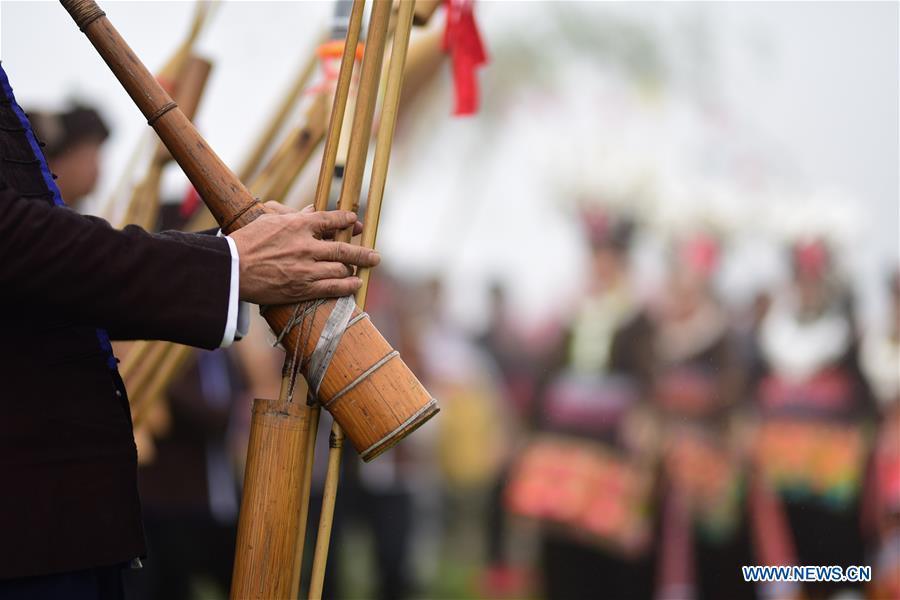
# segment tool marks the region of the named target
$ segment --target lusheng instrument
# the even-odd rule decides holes
[[[323,43],[316,52],[310,52],[310,59],[303,63],[273,114],[252,145],[252,149],[236,173],[256,197],[284,202],[296,179],[306,166],[325,135],[329,119],[327,101],[333,95],[329,89],[322,89],[309,106],[300,123],[289,132],[261,169],[260,164],[309,82],[320,58],[333,57],[340,61],[347,29],[348,8],[353,1],[342,0],[338,6],[346,3],[342,17],[337,19],[330,40]],[[181,349],[179,345],[168,342],[141,341],[128,344],[143,351],[125,355],[119,370],[128,388],[136,436],[145,419],[154,413],[154,408],[194,354]],[[407,106],[423,86],[434,77],[446,55],[441,50],[442,29],[433,28],[410,42],[405,65],[400,105]],[[203,209],[186,226],[187,231],[207,230],[215,226],[215,219]],[[348,134],[339,145],[339,155],[345,158]],[[325,172],[334,171],[336,178],[343,173],[343,162],[338,166]],[[362,60],[362,43],[357,46],[356,60]],[[317,409],[312,416],[310,426],[318,424]],[[148,345],[161,347],[148,355]],[[178,355],[176,361],[169,357],[173,353]],[[176,101],[183,109],[183,103],[176,97]],[[351,109],[346,118],[353,116]]]
[[[355,309],[344,335],[347,339],[339,343],[317,386],[322,405],[333,415],[364,460],[370,460],[396,443],[438,412],[437,404],[394,351],[380,353],[390,347],[364,314]],[[212,150],[158,82],[131,50],[93,0],[61,0],[62,4],[95,47],[184,171],[226,234],[249,223],[266,212],[264,208]],[[298,356],[300,365],[307,371],[318,340],[339,300],[328,300],[314,305],[269,307],[264,316],[289,354]]]

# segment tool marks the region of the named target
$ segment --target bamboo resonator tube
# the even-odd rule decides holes
[[[295,598],[299,587],[300,567],[294,559],[297,553],[302,506],[308,408],[302,402],[256,399],[253,404],[247,460],[236,543],[237,552],[232,578],[231,599]]]
[[[267,212],[214,152],[135,54],[93,0],[60,0],[77,25],[86,35],[181,167],[225,233],[231,233]],[[364,460],[370,460],[399,441],[438,412],[437,404],[401,359],[393,351],[374,357],[372,348],[356,347],[360,343],[371,343],[380,348],[390,348],[368,319],[362,317],[347,329],[324,376],[320,391],[323,406],[332,413]],[[315,347],[315,337],[304,345],[302,327],[292,327],[281,340],[287,352],[301,351],[301,356],[308,357]],[[275,332],[284,332],[291,323],[296,313],[294,306],[275,306],[266,311],[266,319]],[[321,332],[337,300],[329,300],[315,311],[311,329],[317,334]]]

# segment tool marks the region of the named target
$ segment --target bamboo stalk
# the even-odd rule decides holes
[[[327,210],[340,145],[341,133],[347,114],[347,107],[358,45],[361,31],[365,0],[354,0],[351,10],[333,102],[314,201],[314,210],[319,211]],[[298,530],[298,544],[295,562],[298,573],[302,566],[306,537],[317,431],[321,415],[321,407],[316,403],[309,408],[307,427],[307,444],[302,484],[301,512]]]
[[[85,33],[151,125],[164,141],[227,234],[268,212],[210,148],[189,121],[134,54],[93,0],[61,0],[80,29]],[[278,479],[278,485],[266,485],[277,468],[298,476],[304,471],[294,466],[304,448],[295,435],[278,437],[277,431],[300,430],[302,415],[284,411],[270,402],[260,401],[254,408],[247,476],[261,479],[263,494],[254,496],[247,485],[241,509],[242,515],[259,511],[263,517],[294,516],[294,501],[302,495],[299,485],[289,477]],[[332,410],[337,419],[355,428],[348,430],[355,445],[368,456],[394,444],[437,412],[436,403],[400,359],[387,366],[393,374],[405,382],[395,390],[411,418],[400,422],[385,397],[376,394],[354,393],[351,401],[336,403]],[[232,590],[233,597],[261,596],[270,597],[290,596],[289,589],[274,593],[275,580],[284,579],[290,569],[275,560],[296,549],[296,523],[254,521],[242,518],[238,535],[239,550],[246,549],[250,555],[238,554],[235,564],[235,586]],[[390,347],[370,323],[366,323],[351,332],[365,349],[374,344],[383,357]],[[265,318],[274,329],[288,331],[297,306],[277,306],[266,312]],[[296,331],[281,341],[288,352],[304,351],[301,331]],[[367,420],[376,427],[377,436],[373,436],[370,429],[355,426],[357,416],[370,417],[378,413],[378,419]],[[390,14],[390,0],[383,0],[383,4],[376,4],[374,14],[384,13],[385,28]],[[340,374],[333,367],[331,376],[326,372],[324,383],[335,390]],[[368,131],[361,137],[361,126],[355,133],[360,143],[368,143]],[[369,29],[381,37],[382,56],[385,34],[376,27]],[[351,375],[359,366],[338,364]],[[356,110],[353,124],[367,125]],[[371,95],[377,85],[376,76],[368,88]],[[276,439],[286,441],[285,447],[274,447]],[[293,536],[278,535],[280,529],[292,532]],[[373,56],[371,37],[367,57]],[[365,152],[364,148],[359,169],[364,167]],[[239,579],[250,585],[246,589],[238,584]],[[387,370],[373,376],[382,380]],[[296,403],[286,403],[287,410],[296,407]],[[353,203],[358,204],[358,191]],[[376,56],[376,64],[384,57]]]
[[[362,64],[357,102],[354,112],[346,165],[339,203],[339,209],[357,212],[376,103],[386,42],[388,25],[390,20],[392,4],[391,0],[374,0],[369,24],[366,48]],[[348,227],[334,236],[339,241],[349,242],[352,236],[352,227]]]
[[[414,14],[413,7],[417,5],[417,0],[400,0],[400,4],[387,76],[387,80],[374,156],[374,162],[370,179],[364,223],[373,225],[363,229],[361,241],[361,245],[367,248],[375,248],[378,225],[385,188],[391,150],[403,87],[406,60]],[[362,285],[357,293],[357,304],[364,308],[371,268],[366,267],[358,270],[357,275],[362,281]]]
[[[179,376],[187,364],[193,350],[190,346],[174,345],[169,347],[164,359],[159,366],[160,374],[149,382],[143,396],[146,400],[138,403],[133,410],[133,422],[136,427],[140,426],[152,406],[165,394],[170,382]]]
[[[305,548],[306,534],[308,524],[309,506],[311,496],[312,474],[318,430],[321,414],[321,408],[317,402],[308,408],[308,417],[306,439],[307,443],[302,481],[301,511],[298,529],[297,553],[295,559],[295,566],[298,577],[301,572]],[[297,587],[299,591],[299,580]]]
[[[300,483],[298,488],[300,499],[294,541],[293,567],[289,589],[291,596],[295,596],[299,588],[309,500],[311,479],[311,457],[307,454],[314,448],[315,438],[315,426],[310,424],[318,422],[319,413],[316,409],[314,416],[312,410],[304,404],[288,402],[291,377],[289,359],[286,359],[278,405],[293,405],[291,409],[306,416],[307,421],[300,435],[296,436],[297,446],[301,452],[298,456]],[[276,152],[272,162],[280,166],[265,169],[260,174],[258,186],[267,186],[269,194],[284,195],[287,191],[302,166],[311,154],[311,148],[315,146],[308,141],[313,138],[308,131],[301,129],[297,131],[296,141],[289,139],[284,149]],[[344,46],[353,49],[346,69],[343,61],[341,73],[352,73],[355,50],[361,27],[361,20],[364,4],[363,0],[357,0],[354,5],[348,30],[348,38]],[[309,151],[301,151],[298,157],[291,157],[291,148],[297,149],[302,141],[307,141]],[[336,137],[333,128],[334,118],[331,119],[328,134],[329,141]],[[326,148],[326,158],[334,152]],[[320,130],[316,144],[325,132]],[[349,74],[345,78],[348,85],[350,80]],[[341,103],[341,99],[336,97],[336,103]],[[342,102],[346,104],[346,94]]]
[[[289,181],[279,180],[266,183],[269,187],[254,182],[251,186],[254,192],[269,200],[282,201],[293,180],[312,155],[316,146],[324,134],[325,115],[321,106],[322,102],[317,101],[318,108],[311,108],[307,123],[301,128],[302,134],[297,140],[296,150],[284,157],[283,162],[287,164],[287,168],[282,167],[282,171],[286,171]],[[152,404],[162,398],[163,394],[145,397],[147,389],[158,389],[165,391],[180,372],[183,365],[179,365],[179,369],[163,369],[162,365],[167,361],[169,352],[177,352],[182,346],[169,342],[156,342],[167,347],[165,353],[156,353],[148,361],[154,364],[147,371],[155,374],[150,382],[137,385],[129,391],[129,396],[135,405],[141,405],[145,402]],[[216,224],[207,211],[194,218],[187,229],[208,229]],[[194,355],[187,353],[181,360],[185,364]],[[135,417],[135,426],[143,419]],[[275,189],[273,185],[281,182],[281,187]],[[142,411],[149,411],[149,406]],[[280,176],[285,179],[285,173]]]
[[[303,66],[283,97],[278,107],[261,133],[256,140],[251,150],[238,171],[238,177],[243,181],[249,180],[258,168],[270,146],[292,111],[302,93],[306,88],[318,65],[318,59],[314,51],[305,62]]]
[[[204,27],[208,24],[213,13],[212,3],[205,0],[197,0],[191,23],[186,36],[163,66],[157,73],[157,78],[174,94],[174,84],[180,77],[184,64],[191,52]],[[98,213],[109,221],[114,220],[115,202],[119,195],[127,186],[134,172],[138,167],[142,156],[151,144],[155,147],[155,136],[149,132],[139,139],[112,193],[107,197]]]
[[[158,142],[147,171],[142,181],[135,187],[122,224],[135,224],[149,230],[155,227],[159,212],[159,193],[162,176],[165,167],[172,158],[163,144]],[[193,120],[213,65],[207,60],[191,55],[186,58],[175,85],[174,99],[188,118]]]
[[[129,394],[130,401],[133,406],[140,402],[143,391],[148,382],[152,379],[156,366],[168,350],[169,345],[165,342],[150,341],[146,343],[148,347],[145,355],[142,360],[134,362],[134,366],[128,372],[126,380],[123,374]]]
[[[152,342],[144,340],[132,342],[120,364],[118,369],[120,376],[124,379],[130,376],[133,371],[138,365],[142,363],[147,354],[152,347]]]
[[[163,67],[159,70],[158,77],[164,86],[178,80],[198,38],[203,29],[208,23],[218,3],[205,0],[198,0],[195,4],[195,9],[191,24],[186,37]]]
[[[361,242],[366,247],[374,248],[391,146],[402,85],[404,66],[415,4],[414,0],[401,0],[394,36],[385,97],[382,109],[383,129],[379,132],[369,192],[369,199]],[[340,206],[343,208],[352,202],[355,210],[358,202],[372,122],[371,115],[359,117],[360,109],[373,111],[384,51],[384,39],[372,55],[368,48],[364,59],[360,88],[360,99],[355,112],[346,172],[342,190]],[[329,457],[319,525],[313,562],[309,593],[309,599],[321,598],[340,473],[340,465],[344,434],[339,424],[334,422],[329,440]],[[376,22],[376,10],[373,9],[370,27],[370,44],[374,33],[378,36],[379,30],[375,27],[383,27],[385,38],[390,14],[378,15],[384,22]],[[356,296],[357,305],[364,308],[367,294],[368,270]],[[370,75],[367,79],[367,59],[377,66],[378,76]],[[380,5],[390,9],[390,0],[384,0]]]
[[[321,512],[314,553],[308,598],[312,600],[320,600],[322,596],[327,557],[333,523],[334,510],[339,480],[340,465],[344,436],[342,429],[335,423],[329,435],[329,449],[326,479],[323,494]]]
[[[331,189],[331,185],[336,164],[338,149],[350,88],[365,4],[364,0],[355,0],[352,6],[347,35],[343,51],[341,63],[323,156],[317,184],[315,200],[315,207],[316,211],[326,210]]]
[[[327,119],[327,96],[323,94],[315,98],[309,108],[305,121],[296,127],[285,139],[268,164],[259,173],[249,185],[262,199],[283,201],[297,177],[311,158],[317,146],[325,136]]]

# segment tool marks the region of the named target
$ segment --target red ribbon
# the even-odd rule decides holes
[[[447,22],[443,42],[443,50],[451,56],[455,93],[454,115],[470,115],[476,112],[479,104],[477,74],[477,68],[487,63],[488,58],[476,24],[473,12],[473,0],[445,0],[447,9]]]
[[[179,212],[182,217],[186,219],[191,217],[199,209],[201,202],[201,198],[196,190],[193,186],[190,185],[181,203]]]

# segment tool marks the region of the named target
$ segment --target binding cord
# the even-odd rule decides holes
[[[351,322],[352,313],[356,306],[353,296],[346,296],[338,299],[323,327],[313,351],[308,358],[304,358],[303,351],[309,344],[318,308],[327,300],[319,299],[296,304],[292,316],[278,335],[274,345],[279,345],[292,332],[295,327],[299,328],[298,339],[287,365],[289,371],[288,401],[292,401],[298,372],[306,371],[309,388],[308,402],[311,404],[315,402],[326,371],[335,354],[343,334],[350,325],[357,322],[366,313],[362,313]]]

